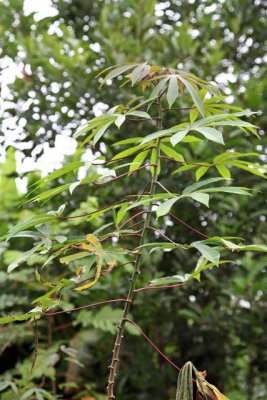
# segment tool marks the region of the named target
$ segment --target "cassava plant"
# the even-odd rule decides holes
[[[117,185],[127,179],[127,195],[113,203],[107,203],[96,210],[76,215],[65,215],[64,206],[21,222],[10,228],[4,239],[8,241],[13,238],[23,236],[34,239],[34,246],[21,257],[10,264],[8,268],[9,274],[36,253],[48,255],[44,265],[58,261],[69,266],[68,275],[52,281],[47,280],[36,270],[36,279],[49,290],[42,296],[34,300],[35,308],[24,314],[7,316],[0,319],[1,324],[26,320],[36,321],[43,316],[69,311],[50,312],[53,308],[60,307],[65,293],[71,290],[80,291],[90,290],[106,274],[111,274],[119,267],[129,263],[132,267],[130,282],[125,278],[128,288],[127,298],[108,300],[88,305],[88,307],[115,302],[125,302],[112,352],[107,389],[107,400],[115,399],[115,387],[126,325],[130,324],[136,328],[165,359],[175,366],[145,335],[131,317],[131,308],[139,292],[145,290],[156,290],[177,287],[200,279],[202,271],[231,262],[230,256],[221,258],[221,254],[226,255],[247,251],[267,251],[267,246],[241,243],[239,237],[209,237],[203,234],[204,239],[190,243],[180,243],[178,238],[168,237],[168,221],[179,222],[179,202],[198,202],[200,207],[209,207],[209,202],[215,205],[217,194],[251,196],[250,188],[233,185],[230,171],[235,167],[264,178],[264,167],[250,160],[259,154],[238,152],[233,148],[223,152],[226,140],[232,129],[244,135],[252,134],[258,136],[257,127],[246,119],[257,113],[228,104],[216,86],[184,71],[141,63],[130,63],[109,68],[97,76],[102,85],[118,77],[125,77],[123,83],[143,92],[141,97],[131,97],[127,103],[114,106],[107,112],[82,125],[74,134],[75,139],[82,139],[77,153],[80,157],[87,148],[97,149],[100,142],[113,140],[116,129],[126,130],[128,121],[144,124],[143,137],[137,137],[131,131],[124,140],[114,141],[115,154],[110,155],[105,150],[96,153],[90,164],[80,160],[71,162],[34,184],[33,190],[28,196],[27,202],[44,202],[68,190],[72,194],[76,187],[87,184],[93,187]],[[177,275],[162,277],[157,270],[154,279],[142,287],[140,278],[145,258],[155,251],[180,251],[180,249],[199,253],[195,268],[190,274],[179,270]],[[203,373],[198,372],[190,362],[181,369],[178,380],[176,400],[193,400],[196,392],[197,399],[227,399],[215,387],[207,382]],[[57,234],[58,224],[64,224],[65,220],[78,219],[87,224],[100,216],[105,223],[98,229],[79,236]],[[180,194],[163,184],[162,173],[166,168],[167,163],[173,176],[190,170],[195,172],[195,182],[189,181]],[[186,160],[189,148],[200,141],[212,148],[214,155],[211,159]],[[48,188],[51,183],[72,173],[80,171],[81,166],[86,173],[85,178]],[[136,182],[141,173],[146,185],[139,191],[130,193],[131,181]],[[169,127],[168,116],[171,111],[177,115],[177,124]],[[189,102],[187,107],[176,107],[182,96]]]

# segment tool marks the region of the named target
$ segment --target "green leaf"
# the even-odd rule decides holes
[[[175,76],[171,76],[169,80],[168,88],[167,93],[167,99],[169,107],[170,109],[178,96],[178,88],[177,77]]]
[[[133,68],[139,65],[138,63],[129,63],[127,64],[118,64],[118,65],[114,67],[110,67],[111,71],[106,75],[102,83],[101,82],[101,87],[107,80],[111,80]],[[99,76],[106,72],[109,69],[105,69],[105,70],[101,72],[98,76]]]
[[[19,223],[11,228],[8,232],[6,236],[6,241],[7,241],[11,238],[18,233],[34,226],[42,224],[56,219],[55,215],[49,214],[41,214],[32,218]]]
[[[190,112],[190,122],[193,123],[197,118],[199,114],[199,112],[197,108],[193,108]]]
[[[207,207],[209,207],[209,195],[205,193],[195,192],[192,193],[187,195],[196,201],[197,201],[203,204]]]
[[[216,125],[223,126],[233,126],[249,128],[257,128],[256,126],[248,122],[241,120],[237,119],[239,120],[225,120],[214,122],[213,125],[218,126]]]
[[[244,170],[248,172],[261,177],[265,179],[267,178],[265,174],[261,172],[256,168],[259,168],[260,170],[261,166],[259,165],[258,165],[247,163],[247,165],[245,165],[242,163],[238,161],[230,161],[229,164],[236,167]]]
[[[190,276],[187,274],[183,275],[175,275],[162,278],[155,279],[150,281],[149,284],[153,286],[159,286],[172,284],[183,283],[187,281],[187,278]]]
[[[173,146],[173,147],[177,144],[182,141],[184,137],[188,134],[189,130],[184,130],[180,131],[174,134],[170,139],[170,141]]]
[[[214,157],[213,160],[214,163],[220,162],[224,162],[240,158],[247,157],[251,157],[255,156],[259,157],[259,154],[257,153],[242,153],[238,152],[228,151],[229,152],[224,152]]]
[[[141,166],[143,162],[146,158],[149,151],[150,150],[145,150],[147,151],[143,151],[136,155],[136,156],[133,160],[133,161],[130,166],[129,171],[130,172],[131,172],[137,169]]]
[[[177,132],[177,127],[173,127],[168,129],[158,131],[148,135],[142,140],[141,144],[144,144],[159,138],[165,136],[167,136],[175,132]]]
[[[190,143],[201,142],[204,140],[202,139],[197,137],[189,134],[187,135],[186,135],[182,141],[185,143]]]
[[[183,156],[179,153],[178,153],[172,148],[161,143],[160,147],[164,154],[173,159],[179,162],[183,162],[185,161]]]
[[[223,164],[220,164],[216,165],[216,168],[222,177],[227,178],[231,178],[231,173],[229,169],[224,165]]]
[[[208,269],[212,268],[212,267],[221,265],[233,262],[230,260],[220,260],[218,264],[210,263],[209,263],[207,259],[202,256],[201,256],[198,261],[194,271],[191,274],[189,279],[195,279],[199,281],[200,279],[201,272]]]
[[[125,150],[122,151],[116,154],[112,159],[112,161],[114,161],[118,159],[127,157],[137,152],[142,150],[143,149],[147,148],[147,146],[143,145],[140,144],[140,145],[130,147]]]
[[[160,205],[157,209],[156,212],[157,218],[165,215],[168,214],[173,205],[179,200],[179,197],[177,197],[168,200],[161,204]]]
[[[129,115],[136,116],[142,118],[151,119],[150,115],[146,112],[142,111],[135,110],[137,111],[131,111],[127,112],[126,116],[127,115],[128,116]]]
[[[220,257],[220,253],[216,250],[200,242],[194,242],[192,243],[191,243],[190,247],[193,247],[197,249],[202,255],[205,258],[216,265],[218,265]]]
[[[79,168],[85,165],[85,162],[74,162],[66,164],[64,167],[63,167],[53,172],[39,180],[32,185],[33,186],[41,187],[46,185],[49,182],[71,172],[77,171]]]
[[[202,116],[206,115],[205,114],[203,104],[201,99],[198,93],[188,81],[180,76],[179,77],[180,81],[182,81],[185,86],[190,94],[195,105],[199,111]]]
[[[127,203],[120,207],[120,208],[116,216],[116,226],[118,226],[126,214],[128,205],[128,203]]]
[[[41,242],[41,243],[35,246],[31,249],[23,253],[23,255],[19,257],[15,260],[8,266],[7,273],[10,273],[20,265],[29,259],[31,255],[32,255],[36,252],[43,246],[43,242]]]
[[[108,122],[104,125],[103,125],[94,132],[95,133],[93,141],[94,146],[100,139],[104,134],[105,132],[114,121],[114,119],[112,119],[112,120]]]
[[[147,64],[143,64],[139,65],[133,70],[131,74],[132,86],[134,86],[134,84],[141,80],[148,71],[146,67],[148,67],[149,70],[151,68],[146,65]]]
[[[195,173],[196,179],[198,182],[200,178],[208,171],[209,167],[201,166],[203,167],[198,168]]]
[[[150,96],[151,99],[159,96],[160,92],[165,89],[166,84],[169,79],[169,77],[165,77],[167,78],[162,79],[153,90]]]
[[[124,122],[126,118],[127,117],[123,114],[120,114],[116,119],[114,122],[117,127],[120,128],[121,126]]]
[[[142,138],[140,137],[134,137],[132,138],[124,139],[114,143],[114,144],[111,145],[113,146],[117,146],[129,144],[135,143],[133,144],[140,142]]]
[[[207,127],[202,127],[200,128],[193,128],[200,133],[204,136],[209,140],[213,141],[220,144],[224,144],[224,142],[223,137],[221,132],[213,128]]]
[[[191,185],[186,187],[183,191],[182,194],[188,194],[198,190],[199,189],[204,186],[206,186],[215,182],[221,181],[226,179],[224,178],[218,177],[216,178],[212,178],[206,179],[197,183]]]
[[[41,314],[40,312],[35,312],[31,313],[28,313],[15,316],[9,316],[0,318],[0,325],[9,323],[17,321],[24,321],[30,319],[35,319],[40,318]]]
[[[249,189],[241,187],[237,187],[231,186],[233,187],[220,187],[214,188],[202,189],[201,192],[205,192],[210,193],[215,192],[230,193],[244,195],[250,196],[251,194],[248,192],[246,191]]]

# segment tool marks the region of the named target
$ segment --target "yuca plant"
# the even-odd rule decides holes
[[[1,324],[26,320],[36,321],[44,315],[51,315],[51,309],[60,306],[67,290],[84,291],[96,285],[103,275],[110,273],[119,267],[122,258],[134,266],[129,284],[127,298],[109,300],[88,305],[88,307],[115,302],[125,302],[112,353],[107,390],[107,400],[114,400],[116,378],[120,361],[121,348],[124,340],[125,327],[130,324],[136,328],[165,359],[174,365],[146,336],[131,318],[130,311],[139,291],[182,286],[200,278],[202,271],[231,262],[227,259],[221,259],[221,253],[252,251],[267,251],[267,245],[240,244],[240,238],[210,237],[190,243],[183,243],[168,237],[167,228],[168,217],[179,222],[179,218],[172,210],[179,201],[197,202],[203,207],[209,207],[209,200],[217,194],[251,196],[251,189],[232,185],[231,170],[234,166],[264,178],[264,166],[246,160],[259,155],[254,153],[242,153],[234,150],[222,151],[227,134],[223,134],[223,129],[238,129],[241,134],[252,134],[259,137],[256,126],[242,118],[248,118],[257,113],[227,104],[216,86],[184,71],[146,64],[130,63],[109,68],[98,75],[101,85],[118,77],[125,77],[124,83],[143,90],[143,97],[133,97],[124,105],[113,106],[108,112],[87,122],[75,132],[74,137],[81,140],[79,153],[96,146],[117,129],[126,129],[128,120],[152,126],[140,137],[129,135],[124,139],[113,143],[115,149],[119,149],[115,155],[106,153],[94,158],[90,165],[82,161],[73,161],[34,184],[33,192],[28,195],[28,202],[36,201],[43,202],[67,190],[72,193],[76,187],[87,184],[97,187],[127,180],[127,188],[131,188],[130,179],[136,181],[141,173],[147,177],[145,187],[139,192],[131,193],[94,211],[72,216],[64,215],[64,207],[33,217],[10,228],[4,239],[8,241],[15,237],[23,236],[33,238],[35,242],[33,247],[8,267],[9,274],[35,253],[47,254],[46,265],[59,259],[61,263],[70,266],[69,276],[51,282],[47,280],[36,270],[36,279],[49,289],[44,295],[34,300],[35,308],[23,315],[10,315],[0,319]],[[200,256],[192,273],[182,273],[152,280],[140,288],[139,276],[142,271],[144,257],[155,251],[179,251],[179,248],[197,252]],[[182,369],[179,375],[176,400],[193,400],[195,391],[198,399],[226,399],[223,395],[198,372],[189,362]],[[88,223],[97,216],[110,221],[98,229],[79,236],[53,234],[54,221],[63,223],[67,218],[77,218]],[[161,180],[161,172],[171,162],[173,175],[188,170],[195,170],[195,182],[189,182],[181,193],[172,192]],[[215,156],[211,159],[186,161],[187,148],[202,140],[212,147]],[[81,167],[87,169],[86,176],[81,180],[65,183],[44,191],[39,190],[74,171],[79,171]],[[166,117],[171,110],[183,110],[176,125],[170,126]],[[174,106],[182,95],[190,100],[190,106],[180,109]],[[71,266],[79,264],[74,272]]]

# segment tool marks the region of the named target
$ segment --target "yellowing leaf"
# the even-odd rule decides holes
[[[90,282],[82,286],[75,288],[74,290],[78,291],[82,291],[91,287],[95,285],[99,278],[101,274],[101,272],[103,261],[103,250],[100,241],[94,235],[90,234],[86,236],[87,243],[91,243],[89,245],[85,243],[81,243],[77,246],[80,248],[86,250],[93,253],[97,256],[98,260],[96,266],[96,270],[94,279]]]
[[[91,287],[95,285],[99,278],[101,274],[101,272],[103,261],[103,255],[101,254],[97,254],[98,256],[98,261],[96,267],[96,271],[94,279],[90,282],[82,286],[75,288],[74,290],[78,291],[82,291]]]
[[[86,236],[87,243],[88,242],[90,243],[94,246],[100,248],[102,247],[98,239],[93,235],[90,234]]]

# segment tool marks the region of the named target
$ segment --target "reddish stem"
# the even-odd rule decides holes
[[[182,224],[190,229],[194,232],[208,239],[210,237],[205,234],[197,230],[190,225],[173,214],[171,213],[168,214],[173,217],[176,220]]]
[[[148,337],[136,323],[131,320],[127,318],[125,318],[125,321],[131,323],[141,334],[145,339],[158,353],[164,359],[178,371],[182,370],[174,363],[158,348]]]
[[[129,300],[127,299],[113,299],[104,301],[99,302],[74,308],[68,310],[64,310],[50,313],[44,313],[45,317],[46,316],[56,315],[61,314],[76,311],[83,309],[92,307],[104,304],[114,303],[119,302],[129,302]]]
[[[139,216],[143,214],[149,212],[144,210],[142,211],[141,211],[137,213],[133,216],[128,219],[121,225],[117,228],[117,230],[121,230],[123,226],[124,226],[133,219],[134,219]]]
[[[156,232],[161,236],[165,238],[167,240],[173,244],[178,244],[175,242],[170,238],[160,231],[152,227],[149,227],[147,228]]]
[[[135,292],[145,291],[153,289],[161,289],[174,288],[178,287],[183,286],[188,283],[190,282],[188,281],[181,283],[178,284],[168,285],[159,286],[159,285],[143,287],[138,289],[135,289]]]

